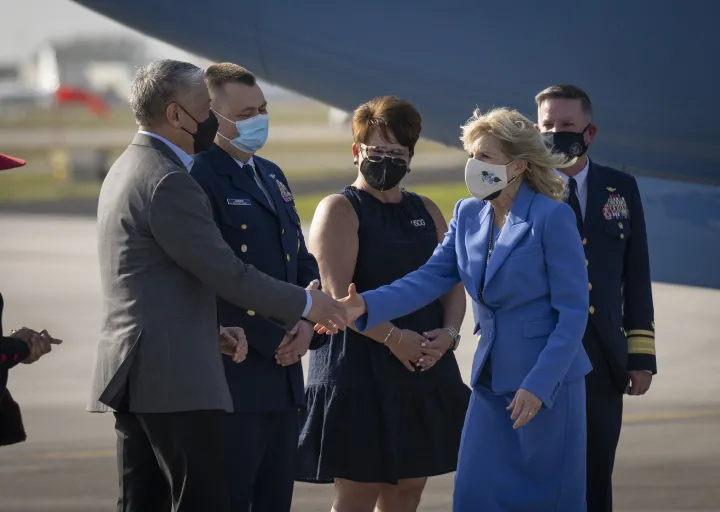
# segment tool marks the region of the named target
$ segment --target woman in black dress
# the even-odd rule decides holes
[[[470,392],[462,381],[454,353],[466,307],[464,290],[458,286],[441,299],[407,316],[393,320],[361,334],[350,329],[327,338],[326,342],[310,354],[307,394],[307,405],[299,443],[299,481],[335,484],[336,494],[332,510],[339,511],[416,511],[427,477],[453,472],[456,468],[459,443]],[[317,209],[310,229],[310,250],[318,260],[323,289],[338,299],[345,296],[352,281],[360,292],[388,284],[419,268],[427,261],[448,228],[442,215],[433,201],[402,189],[399,183],[407,173],[421,129],[421,117],[411,103],[389,96],[376,98],[355,110],[352,123],[354,143],[351,149],[359,172],[353,185],[322,200]]]

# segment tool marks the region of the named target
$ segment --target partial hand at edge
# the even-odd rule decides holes
[[[233,362],[240,363],[246,359],[248,351],[248,344],[244,330],[240,327],[221,327],[219,340],[222,353],[232,357]]]
[[[366,306],[364,298],[359,294],[357,293],[355,284],[351,283],[348,288],[348,296],[340,300],[339,302],[344,308],[345,313],[344,318],[347,326],[354,323],[356,319],[363,315],[366,311]],[[314,328],[319,334],[331,333],[335,333],[338,331],[326,328],[328,327],[319,322],[318,321]]]
[[[651,387],[653,375],[645,370],[629,370],[629,383],[626,389],[626,394],[633,396],[640,396],[645,394]]]
[[[48,353],[52,350],[52,345],[58,345],[62,343],[62,340],[53,338],[47,330],[43,330],[39,333],[26,327],[16,330],[11,330],[10,336],[14,338],[20,339],[28,345],[29,349],[29,355],[22,363],[27,364],[31,364],[37,361],[44,355]]]

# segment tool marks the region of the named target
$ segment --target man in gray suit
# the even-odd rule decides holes
[[[225,470],[226,413],[234,410],[221,359],[215,295],[255,312],[288,332],[303,317],[336,329],[343,327],[344,307],[319,290],[308,290],[268,277],[237,258],[216,227],[206,194],[188,172],[193,154],[208,148],[219,126],[210,109],[210,100],[201,69],[189,63],[166,60],[151,63],[138,71],[131,88],[130,104],[140,129],[132,143],[111,168],[103,184],[98,203],[98,244],[103,302],[103,311],[89,410],[95,412],[115,411],[120,485],[118,512],[203,511],[229,511]],[[247,349],[238,330],[231,330],[236,346],[228,349],[239,362]]]

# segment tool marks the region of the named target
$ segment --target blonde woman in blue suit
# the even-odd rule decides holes
[[[561,201],[563,185],[552,169],[570,165],[547,149],[532,122],[513,109],[497,109],[483,115],[477,111],[462,129],[462,142],[470,155],[465,172],[466,184],[473,197],[457,203],[447,236],[424,266],[392,284],[358,295],[352,284],[345,302],[351,320],[355,318],[361,331],[418,309],[447,292],[461,281],[472,299],[476,334],[480,335],[472,367],[472,395],[463,430],[452,510],[459,512],[577,512],[585,510],[585,464],[586,442],[584,377],[592,368],[581,343],[589,311],[588,281],[585,257],[572,209]]]

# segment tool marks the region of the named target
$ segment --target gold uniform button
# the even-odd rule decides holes
[[[618,226],[621,230],[623,228],[623,224],[624,223],[620,222],[619,221]]]
[[[241,252],[246,253],[248,249],[247,245],[244,245],[244,243],[241,247]]]
[[[587,244],[587,240],[588,239],[584,238],[582,240],[582,245],[586,245]]]
[[[588,283],[588,289],[591,290],[592,290],[592,284],[590,283]]]
[[[586,258],[586,266],[589,266],[589,262]]]
[[[246,230],[247,229],[247,225],[246,224],[242,224],[241,228],[242,230]]]
[[[621,233],[620,235],[620,239],[624,239],[625,235]]]
[[[594,306],[590,306],[589,309],[589,313],[592,314],[596,311],[595,310]]]
[[[281,234],[283,234],[284,236],[285,231],[284,227],[281,232]]]
[[[291,256],[288,254],[286,254],[286,260],[289,262],[291,260]]]
[[[247,313],[249,316],[254,316],[256,314],[255,311],[251,310],[248,310]]]

